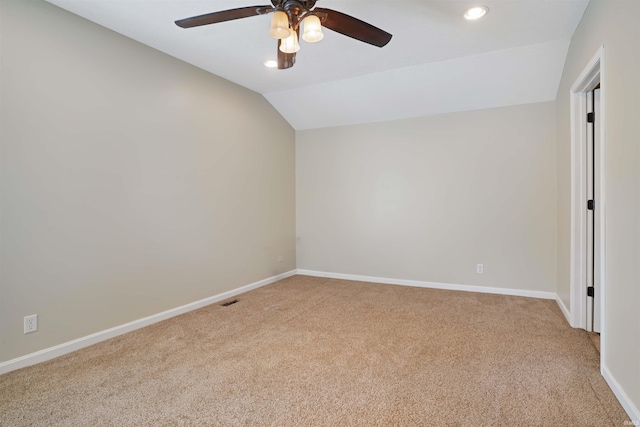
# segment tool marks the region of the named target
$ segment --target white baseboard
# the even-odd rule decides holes
[[[550,299],[557,300],[557,294],[553,292],[535,291],[503,288],[467,285],[443,283],[399,279],[395,279],[346,274],[317,271],[301,269],[297,269],[297,274],[310,276],[332,278],[356,281],[362,281],[376,283],[398,285],[438,289],[483,293],[530,297],[542,299]]]
[[[562,312],[569,322],[569,311],[557,294],[551,292],[535,291],[478,286],[395,279],[297,269],[274,276],[210,297],[102,331],[8,361],[0,363],[0,374],[5,373],[52,359],[106,340],[197,309],[252,290],[298,274],[311,276],[396,285],[473,292],[519,296],[556,300]],[[619,401],[635,425],[640,421],[640,412],[605,365],[601,367],[601,373]]]
[[[640,410],[635,405],[620,385],[614,378],[609,370],[606,366],[601,366],[601,372],[607,383],[622,406],[627,413],[631,420],[633,425],[637,426],[640,425]]]
[[[571,318],[569,309],[566,306],[562,300],[557,294],[556,297],[556,301],[566,319],[570,326],[574,327],[571,323]]]
[[[278,281],[296,274],[296,269],[274,276],[213,296],[178,307],[105,330],[42,350],[4,362],[0,363],[0,374],[5,373],[52,359],[100,342],[170,318],[223,300],[249,291]]]

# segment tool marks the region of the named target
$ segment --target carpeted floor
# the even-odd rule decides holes
[[[0,376],[0,426],[156,426],[165,425],[260,426],[430,425],[509,426],[621,426],[628,418],[599,373],[597,352],[585,331],[570,329],[554,301],[516,297],[426,289],[296,276],[239,296],[237,303],[226,307],[216,304],[113,339],[51,361]]]

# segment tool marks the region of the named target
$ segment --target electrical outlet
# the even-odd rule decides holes
[[[477,264],[477,267],[476,272],[479,274],[483,274],[484,270],[484,268],[483,264]]]
[[[277,260],[279,262],[283,262],[283,255],[278,255]]]
[[[37,314],[36,314],[24,317],[24,334],[32,333],[37,331],[38,325],[37,318]]]

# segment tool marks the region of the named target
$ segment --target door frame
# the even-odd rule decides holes
[[[599,255],[596,282],[600,287],[600,312],[601,350],[601,366],[604,365],[606,344],[605,309],[606,291],[605,258],[605,187],[604,183],[605,171],[606,121],[605,117],[606,107],[606,94],[604,58],[604,46],[601,46],[597,51],[570,89],[571,129],[571,242],[570,295],[570,322],[572,327],[586,329],[587,306],[586,289],[586,219],[585,213],[587,204],[586,189],[586,163],[587,119],[586,94],[600,84],[600,110],[599,145],[595,167],[598,178],[596,185],[600,187],[600,200],[597,199],[599,216],[596,220],[595,227],[599,229],[601,237],[597,249]]]

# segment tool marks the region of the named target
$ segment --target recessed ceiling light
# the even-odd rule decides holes
[[[264,62],[264,65],[269,68],[273,68],[277,67],[278,63],[276,60],[268,60]]]
[[[464,14],[464,18],[468,20],[475,20],[479,19],[488,13],[489,9],[485,6],[475,6],[466,10]]]

